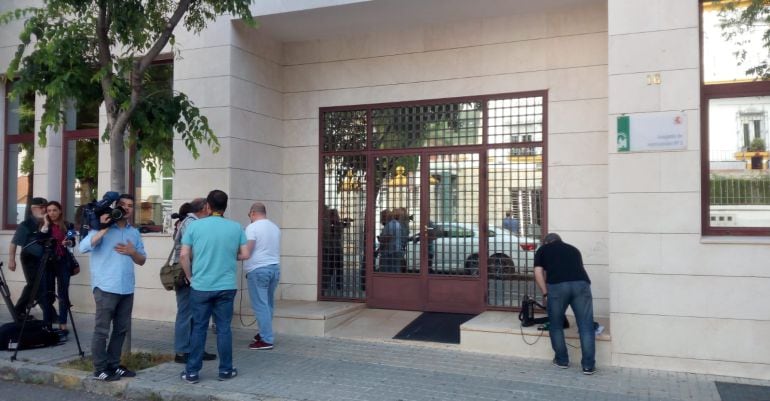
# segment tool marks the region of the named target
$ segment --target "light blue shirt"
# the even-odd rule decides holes
[[[90,253],[90,265],[92,290],[96,288],[106,292],[124,295],[133,293],[135,288],[135,281],[134,262],[130,256],[117,253],[114,249],[117,244],[125,244],[130,240],[139,254],[146,256],[142,240],[139,231],[131,225],[121,228],[113,223],[97,245],[92,246],[91,241],[97,230],[91,230],[87,236],[80,242],[79,249],[81,253]]]
[[[217,291],[237,289],[236,273],[237,269],[237,256],[240,246],[245,245],[247,241],[243,230],[237,222],[218,216],[211,216],[190,222],[182,236],[182,246],[191,246],[192,266],[192,279],[191,284],[192,288],[198,291]]]

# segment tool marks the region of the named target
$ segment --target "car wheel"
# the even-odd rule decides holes
[[[464,271],[465,275],[475,276],[479,276],[479,254],[471,254],[466,260],[464,266]]]
[[[515,267],[514,263],[511,258],[507,255],[503,254],[493,254],[488,260],[488,268],[489,276],[493,277],[496,279],[511,278],[512,274],[515,273]]]

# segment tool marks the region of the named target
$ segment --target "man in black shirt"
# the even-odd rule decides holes
[[[589,375],[595,373],[595,339],[592,297],[589,278],[585,270],[580,251],[573,246],[563,242],[558,234],[550,233],[545,237],[543,244],[535,253],[535,276],[536,282],[547,302],[547,308],[549,319],[549,333],[552,346],[555,353],[553,364],[561,368],[568,368],[569,360],[563,329],[564,315],[568,306],[572,307],[578,327],[581,345],[582,356],[581,363],[583,373]]]

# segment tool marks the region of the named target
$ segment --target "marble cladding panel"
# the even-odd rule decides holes
[[[177,199],[192,199],[206,195],[211,189],[220,189],[230,194],[231,178],[231,170],[224,168],[217,169],[205,168],[189,168],[185,169],[177,167],[174,179],[174,197]]]
[[[647,84],[649,73],[638,73],[613,75],[609,76],[609,93],[612,100],[609,110],[610,114],[684,110],[698,109],[700,101],[699,96],[700,90],[699,69],[686,69],[673,71],[660,71],[661,85],[651,85]]]
[[[174,59],[173,73],[175,81],[200,78],[215,77],[230,75],[231,66],[236,60],[232,59],[231,54],[231,46],[225,45],[218,46],[188,49],[182,50]]]
[[[599,32],[573,36],[565,36],[550,38],[540,45],[544,46],[546,50],[546,68],[551,69],[590,66],[603,65],[607,65],[608,59],[607,36],[606,32]]]
[[[659,0],[649,0],[641,2],[636,0],[609,0],[608,5],[609,16],[608,21],[609,35],[617,35],[655,31],[663,31],[684,28],[698,27],[699,21],[698,2]]]
[[[617,353],[729,362],[770,364],[770,343],[763,340],[770,336],[770,320],[749,320],[652,315],[638,315],[613,312],[611,316],[613,351]],[[644,300],[650,299],[649,294]],[[666,305],[665,309],[672,305]]]
[[[280,174],[282,169],[283,155],[283,149],[275,146],[255,142],[248,140],[237,138],[230,138],[231,146],[230,152],[231,156],[230,166],[235,169],[239,169],[269,173]]]
[[[549,133],[565,133],[607,131],[607,106],[608,102],[606,98],[579,100],[571,101],[549,102],[548,119],[548,127]]]
[[[283,169],[284,174],[295,174],[318,173],[319,169],[319,161],[318,146],[309,146],[307,147],[296,147],[284,149],[284,154]]]
[[[756,262],[770,259],[770,248],[766,243],[762,244],[749,242],[728,244],[703,243],[701,235],[695,234],[693,235],[661,235],[661,247],[662,263],[656,268],[665,273],[693,275],[746,276],[766,279],[770,277],[770,272],[763,263]]]
[[[245,80],[271,89],[280,92],[283,90],[283,67],[275,62],[237,47],[229,47],[231,61],[229,66],[231,75]]]
[[[316,285],[318,281],[318,277],[317,258],[313,257],[281,256],[281,282],[286,283]]]
[[[660,153],[660,166],[661,170],[660,185],[661,191],[666,192],[680,191],[687,192],[700,192],[700,151],[696,150],[689,151],[675,152],[664,152]]]
[[[548,195],[550,199],[557,198],[599,198],[607,196],[608,172],[608,167],[605,163],[604,165],[562,166],[550,166],[548,170]]]
[[[284,188],[283,199],[290,201],[307,201],[315,203],[318,201],[318,175],[311,173],[307,173],[305,174],[288,174],[283,176]]]
[[[200,108],[218,107],[231,106],[231,77],[227,76],[221,76],[219,77],[213,77],[175,81],[174,84],[174,89],[186,94],[195,105]]]
[[[256,143],[278,147],[283,146],[284,127],[284,123],[281,119],[256,113],[238,108],[230,108],[230,121],[232,128],[229,134],[231,137],[252,141]]]
[[[613,273],[613,292],[620,295],[613,299],[613,310],[622,313],[645,315],[660,315],[731,319],[759,320],[770,321],[770,312],[764,303],[754,302],[770,291],[770,278],[713,276],[666,274],[635,274]]]
[[[593,4],[579,4],[572,6],[562,7],[552,12],[547,14],[547,36],[567,36],[588,33],[604,32],[606,37],[608,26],[608,13],[606,1],[600,1]]]
[[[696,27],[665,31],[658,31],[609,37],[609,75],[684,69],[697,69],[699,65],[699,47],[693,44],[699,43],[699,31]]]
[[[611,168],[609,171],[609,191],[613,193],[638,192],[646,193],[653,192],[657,192],[661,190],[661,170],[660,153],[646,152],[640,152],[636,153],[618,153],[609,155],[609,161]]]
[[[548,220],[549,230],[557,232],[564,231],[591,231],[602,232],[607,231],[607,197],[600,198],[585,198],[559,199],[549,198],[548,203],[548,207],[549,215]]]
[[[274,173],[237,169],[232,169],[231,173],[233,185],[232,192],[233,197],[241,199],[250,199],[264,201],[278,201],[282,200],[283,187],[284,183],[282,175]]]
[[[282,283],[280,287],[281,295],[279,299],[313,301],[317,300],[317,284],[304,284]]]
[[[278,119],[283,118],[282,101],[282,94],[272,89],[265,87],[234,77],[230,77],[229,82],[231,95],[228,103],[233,107],[242,109]]]
[[[288,255],[310,257],[316,257],[318,249],[318,232],[316,228],[299,228],[295,229],[285,228],[282,231],[282,255]]]
[[[288,147],[302,147],[313,146],[318,147],[320,144],[320,133],[319,118],[306,118],[308,119],[287,120],[283,121],[283,146]]]
[[[282,204],[285,217],[282,228],[295,228],[300,229],[304,228],[313,229],[318,229],[318,206],[317,202],[311,201],[299,201],[287,200]]]
[[[373,58],[391,55],[411,53],[419,53],[425,51],[423,35],[419,29],[406,29],[387,33],[379,32],[363,33],[341,39],[313,40],[298,42],[289,42],[284,44],[284,52],[286,65],[292,65],[330,62],[344,60]]]
[[[232,145],[233,138],[222,137],[224,138],[218,138],[219,144],[219,149],[215,154],[212,148],[206,143],[200,144],[196,144],[199,154],[198,159],[194,158],[192,153],[187,148],[181,138],[174,140],[174,151],[175,169],[198,168],[202,167],[211,168],[227,168],[232,166]]]
[[[265,58],[276,64],[284,65],[284,44],[276,40],[263,31],[258,28],[253,28],[239,21],[231,21],[232,29],[232,45],[245,50],[248,52]]]
[[[609,210],[605,213],[609,219],[609,231],[614,232],[667,233],[671,234],[700,233],[700,209],[692,205],[700,205],[700,193],[695,192],[679,193],[610,193],[609,198]]]
[[[200,32],[194,32],[186,30],[181,27],[175,31],[175,40],[178,47],[183,50],[197,48],[203,48],[229,45],[232,41],[232,37],[231,16],[218,16],[214,21],[210,21],[206,24],[206,28]]]
[[[556,101],[586,99],[606,98],[608,95],[607,64],[604,65],[548,70],[548,95],[550,101]]]
[[[581,132],[579,133],[557,134],[549,135],[548,140],[548,163],[550,169],[560,166],[595,165],[608,165],[607,146],[607,132]]]
[[[609,261],[610,273],[623,272],[635,272],[646,273],[665,272],[663,253],[663,242],[662,235],[657,233],[649,234],[645,233],[625,232],[609,232],[608,237]],[[689,259],[692,255],[687,256]]]

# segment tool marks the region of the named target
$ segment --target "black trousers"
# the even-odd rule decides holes
[[[18,317],[26,314],[27,306],[33,296],[32,292],[34,284],[38,274],[40,258],[22,253],[20,258],[26,283],[14,308]],[[50,327],[55,317],[55,310],[53,307],[54,293],[54,285],[53,274],[47,269],[43,273],[38,289],[37,294],[34,294],[34,299],[43,311],[43,319]]]

